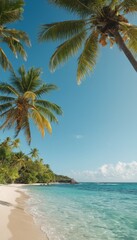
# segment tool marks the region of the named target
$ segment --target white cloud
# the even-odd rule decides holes
[[[83,137],[83,135],[79,134],[77,134],[73,136],[77,139],[82,139]]]
[[[101,181],[108,182],[106,181],[119,182],[128,182],[134,181],[132,182],[137,182],[137,161],[133,161],[128,163],[123,162],[119,162],[115,164],[105,164],[103,165],[95,171],[90,170],[80,171],[72,171],[71,176],[77,180],[78,181]]]

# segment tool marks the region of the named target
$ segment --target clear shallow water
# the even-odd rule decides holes
[[[50,240],[120,240],[137,240],[137,183],[119,183],[115,184],[91,183],[81,183],[77,185],[66,185],[68,184],[45,186],[28,186],[27,188],[31,197],[28,203],[28,208],[31,213],[35,217],[35,221],[40,225],[42,230],[47,234]]]

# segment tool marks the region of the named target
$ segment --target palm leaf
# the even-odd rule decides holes
[[[12,66],[6,55],[2,49],[1,47],[0,49],[0,64],[3,68],[4,70],[11,69],[12,69]]]
[[[134,25],[125,25],[127,24],[123,25],[125,24],[121,25],[121,32],[124,33],[122,34],[127,36],[127,45],[129,49],[130,49],[135,53],[137,53],[137,27]]]
[[[41,31],[39,35],[39,41],[54,40],[52,41],[58,40],[67,39],[79,33],[84,30],[85,25],[86,21],[84,20],[71,20],[73,21],[68,21],[58,22],[50,24],[46,24],[41,27]]]
[[[40,86],[42,82],[40,78],[41,70],[40,68],[34,68],[32,67],[27,73],[25,70],[24,66],[21,66],[18,71],[19,76],[17,76],[14,72],[13,70],[11,73],[11,77],[10,79],[14,87],[15,86],[18,90],[19,92],[23,94],[27,91],[34,91]]]
[[[86,17],[91,16],[92,12],[94,15],[95,10],[101,6],[101,7],[106,4],[108,4],[111,2],[108,0],[77,0],[48,0],[49,2],[50,3],[58,6],[61,7],[66,8],[64,9],[71,11],[69,12],[75,13],[82,17]]]
[[[48,117],[48,118],[51,122],[55,122],[58,123],[58,121],[54,114],[48,109],[44,107],[37,104],[35,105],[38,110],[46,117]]]
[[[137,11],[137,0],[125,0],[120,4],[121,10],[122,10],[126,13],[130,13],[131,12],[132,13],[133,11],[133,13]]]
[[[19,40],[19,39],[11,37],[12,36],[6,36],[2,38],[2,40],[3,42],[8,44],[8,46],[11,50],[17,59],[18,54],[17,56],[18,52],[24,59],[25,60],[27,59],[27,55],[23,47],[23,46]]]
[[[22,56],[25,61],[27,60],[27,55],[26,51],[25,51],[23,46],[19,41],[14,39],[12,43],[13,47],[14,50],[15,48],[14,52],[11,47],[11,49],[13,52],[16,57],[18,52],[21,56]]]
[[[9,84],[1,82],[0,85],[0,92],[4,93],[11,94],[18,96],[19,96],[19,95],[15,88],[13,87]]]
[[[8,114],[11,110],[11,108],[7,110],[1,114],[0,113],[0,118],[4,118],[7,117]]]
[[[18,73],[21,78],[21,81],[24,82],[26,81],[26,76],[27,74],[24,66],[23,64],[20,68],[19,66]],[[16,75],[15,74],[15,76],[16,76]]]
[[[81,16],[86,16],[91,14],[91,12],[87,5],[87,2],[88,4],[90,0],[72,0],[74,1],[70,0],[48,0],[48,2],[58,6],[61,7],[62,7],[68,10],[73,13],[75,13]]]
[[[21,19],[23,10],[24,2],[23,0],[1,0],[0,5],[0,25],[9,23],[14,22],[17,20]]]
[[[52,132],[52,128],[50,122],[42,115],[41,114],[42,122],[44,126],[51,135]]]
[[[26,74],[24,80],[23,79],[22,84],[24,92],[27,91],[35,91],[39,85],[41,85],[42,82],[40,78],[41,70],[40,68],[34,68],[32,67]],[[22,69],[20,69],[20,74],[22,77],[22,72],[21,74]],[[24,74],[24,69],[23,71],[23,76]]]
[[[37,108],[33,108],[31,116],[36,125],[41,133],[41,134],[44,138],[45,132],[44,128],[46,127],[47,130],[50,134],[52,131],[52,129],[50,123],[43,115],[43,114],[40,113]]]
[[[88,0],[88,4],[87,2],[88,7],[90,10],[90,16],[89,16],[91,19],[91,14],[94,16],[95,13],[100,12],[102,11],[100,10],[104,9],[102,8],[109,5],[111,1],[112,0],[91,0],[93,1],[89,0]]]
[[[16,76],[15,72],[12,70],[9,72],[11,73],[10,76],[10,80],[12,84],[12,86],[20,93],[18,94],[22,94],[23,91],[22,82],[20,78]]]
[[[6,118],[5,122],[0,126],[0,130],[7,127],[8,124],[10,120],[9,118]]]
[[[0,102],[10,102],[15,101],[15,98],[11,97],[4,96],[0,96]]]
[[[44,107],[49,109],[55,112],[59,115],[62,115],[62,111],[60,107],[57,105],[48,101],[44,100],[36,100],[36,104],[37,104]]]
[[[77,53],[80,48],[81,48],[82,44],[85,39],[86,35],[86,31],[83,31],[72,38],[66,41],[62,44],[60,45],[52,56],[50,62],[50,68],[53,72],[57,66],[61,63],[68,60],[69,57]]]
[[[119,2],[119,0],[111,0],[110,4],[109,2],[109,6],[111,9],[115,9]]]
[[[36,108],[33,108],[33,110],[31,116],[31,117],[35,123],[39,130],[42,136],[44,137],[45,133],[44,128],[43,120],[41,115]]]
[[[23,31],[14,29],[3,28],[1,34],[4,38],[4,36],[15,38],[13,39],[18,39],[19,42],[19,40],[25,42],[23,43],[27,43],[25,44],[29,46],[31,45],[28,35]]]
[[[12,107],[12,103],[3,103],[5,104],[0,104],[0,112],[2,112],[6,110],[7,109]]]
[[[38,96],[36,97],[40,97],[41,95],[46,93],[46,94],[53,90],[57,90],[57,86],[53,84],[44,84],[37,90],[33,92]]]
[[[79,58],[78,63],[77,76],[78,84],[80,84],[81,80],[88,72],[93,70],[94,66],[95,66],[98,53],[98,34],[95,30],[88,38],[86,41],[83,52],[82,53]]]
[[[4,123],[0,126],[0,129],[7,128],[11,128],[14,123],[15,123],[16,119],[16,109],[12,108],[10,108],[10,109],[0,115],[0,118],[5,117],[6,117],[6,119]]]
[[[135,53],[137,53],[137,27],[133,27],[132,29],[132,27],[128,30],[127,35],[129,38],[128,39],[128,43],[127,44],[129,49],[130,49]]]

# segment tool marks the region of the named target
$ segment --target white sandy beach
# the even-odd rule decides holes
[[[39,228],[34,222],[32,216],[24,211],[25,201],[26,201],[28,197],[25,192],[25,190],[21,188],[21,185],[11,184],[13,185],[0,185],[0,236],[0,240],[32,240],[30,239],[37,240],[47,240],[47,238],[42,232]]]

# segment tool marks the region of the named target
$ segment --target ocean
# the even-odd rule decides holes
[[[80,183],[75,185],[64,184],[60,184],[45,186],[27,186],[27,190],[30,196],[27,206],[27,210],[32,214],[36,222],[47,235],[50,240],[137,240],[137,183]]]

